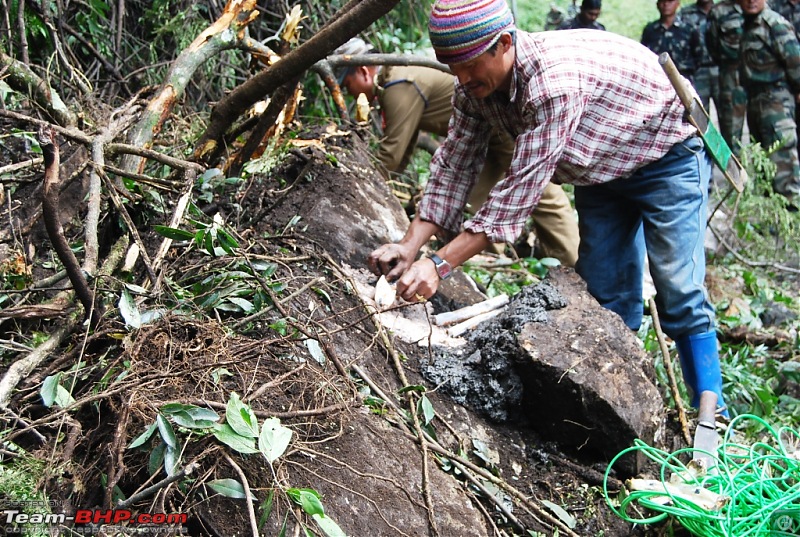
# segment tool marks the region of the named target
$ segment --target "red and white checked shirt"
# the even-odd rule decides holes
[[[471,232],[484,232],[492,242],[516,241],[548,181],[584,185],[603,183],[628,176],[638,168],[661,158],[672,146],[696,133],[696,129],[684,120],[684,108],[653,52],[633,40],[612,33],[587,30],[529,33],[518,30],[510,96],[497,92],[484,99],[472,99],[457,85],[448,136],[432,160],[430,179],[419,207],[419,217],[454,232],[460,231],[464,206],[484,161],[491,127],[502,129],[516,137],[515,153],[506,177],[494,187],[488,200],[464,227]]]

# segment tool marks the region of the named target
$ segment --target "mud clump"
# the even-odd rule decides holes
[[[548,311],[566,307],[567,301],[549,282],[542,282],[534,286],[526,287],[512,299],[506,311],[494,319],[482,325],[466,336],[468,344],[460,349],[434,348],[431,359],[420,361],[420,371],[425,379],[453,398],[458,403],[464,405],[496,422],[512,422],[519,416],[523,398],[524,384],[516,366],[526,354],[520,347],[517,336],[525,325],[531,323],[544,323],[548,321]]]

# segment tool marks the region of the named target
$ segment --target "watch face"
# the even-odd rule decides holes
[[[452,268],[450,264],[435,254],[432,254],[428,257],[433,261],[437,273],[441,279],[445,279],[449,277],[452,272]]]
[[[446,261],[442,261],[442,263],[437,265],[437,271],[441,279],[446,279],[451,275],[452,269],[451,265]]]

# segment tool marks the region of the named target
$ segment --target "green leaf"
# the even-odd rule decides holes
[[[163,415],[159,414],[156,417],[156,422],[160,435],[167,446],[177,450],[178,444],[177,439],[174,431],[171,425]]]
[[[195,233],[179,229],[161,225],[154,225],[153,228],[155,232],[167,238],[175,240],[192,240],[195,236]]]
[[[203,182],[207,182],[215,178],[223,175],[222,169],[214,167],[208,169],[201,175],[199,179]]]
[[[165,471],[169,477],[175,474],[179,466],[180,460],[180,454],[179,450],[168,445],[167,445],[164,451],[164,465]]]
[[[800,382],[800,362],[792,361],[788,361],[782,363],[778,368],[778,372],[784,376],[789,380],[796,383]]]
[[[325,365],[326,361],[326,357],[323,351],[319,342],[315,339],[306,339],[304,342],[312,357],[316,361],[321,365]]]
[[[216,251],[213,244],[213,236],[212,232],[207,230],[203,238],[203,246],[208,253],[216,257]]]
[[[424,424],[427,425],[434,419],[435,415],[435,411],[430,401],[424,394],[419,401],[418,406],[422,413],[424,417]]]
[[[233,250],[239,248],[239,243],[230,235],[225,230],[221,228],[217,228],[217,238],[221,247],[229,254],[233,254]]]
[[[271,515],[273,505],[275,490],[271,488],[267,497],[263,503],[259,507],[260,512],[261,510],[261,515],[258,522],[258,527],[260,531]]]
[[[135,439],[130,444],[127,449],[133,449],[138,447],[142,445],[150,439],[157,428],[156,422],[153,422],[146,430]]]
[[[408,385],[401,388],[397,391],[398,394],[402,394],[413,391],[414,392],[424,393],[427,390],[425,386],[421,385]]]
[[[542,503],[547,507],[566,525],[571,529],[575,528],[577,524],[576,519],[560,506],[554,503],[547,500],[541,500]]]
[[[312,516],[316,514],[324,516],[324,509],[321,503],[319,493],[312,489],[303,488],[303,489],[290,488],[286,492],[288,496],[304,510],[308,514]]]
[[[245,499],[246,496],[243,485],[237,480],[228,478],[210,481],[206,483],[210,488],[216,492],[226,497],[236,499]]]
[[[40,397],[41,395],[45,407],[50,408],[55,402],[57,395],[57,388],[60,386],[61,372],[51,375],[45,378],[40,389]]]
[[[193,429],[205,429],[214,427],[219,419],[219,415],[213,410],[192,405],[186,405],[178,403],[170,403],[160,407],[160,411],[171,418],[176,424],[182,427]]]
[[[151,476],[156,474],[162,464],[164,460],[164,453],[167,446],[162,442],[151,451],[148,463],[148,471]]]
[[[62,408],[66,408],[71,404],[75,402],[69,391],[60,384],[61,376],[60,372],[56,374],[49,376],[44,380],[40,392],[44,404],[48,409],[55,404]]]
[[[223,424],[217,424],[214,429],[213,434],[216,438],[236,451],[240,453],[257,453],[260,451],[255,448],[255,439],[250,437],[245,437],[238,434],[232,429],[228,423]]]
[[[324,289],[316,287],[312,287],[312,290],[322,298],[327,304],[331,304],[332,300],[330,296]]]
[[[280,424],[279,418],[267,418],[262,425],[258,442],[259,450],[271,464],[282,455],[288,447],[291,441],[292,435],[292,430]]]
[[[71,395],[69,391],[60,384],[57,387],[57,392],[55,402],[60,408],[65,408],[75,402],[75,399]]]
[[[247,437],[255,438],[259,436],[259,431],[257,418],[251,408],[243,402],[235,392],[232,392],[226,407],[226,421],[236,433],[242,436]]]
[[[136,329],[141,328],[141,314],[130,293],[127,288],[123,288],[118,305],[120,313],[124,320],[126,325]]]
[[[216,423],[215,421],[203,420],[195,420],[187,411],[179,411],[181,412],[176,412],[170,415],[170,417],[174,423],[180,427],[183,427],[189,429],[206,429],[214,427]]]
[[[234,376],[230,371],[223,367],[215,369],[211,372],[211,376],[214,384],[219,384],[223,376]]]
[[[129,283],[125,283],[123,286],[133,293],[138,295],[147,296],[150,292],[146,289],[138,285]]]
[[[254,310],[254,306],[252,302],[240,297],[231,296],[226,299],[240,308],[243,312],[248,313]]]
[[[347,537],[346,533],[330,518],[324,515],[315,514],[312,517],[320,528],[325,534],[328,537]]]

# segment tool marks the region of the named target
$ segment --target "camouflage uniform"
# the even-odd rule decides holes
[[[771,147],[774,143],[782,141],[783,145],[769,156],[776,165],[777,170],[773,185],[775,191],[789,197],[800,194],[800,164],[798,157],[795,115],[795,97],[800,91],[800,44],[791,24],[779,14],[769,8],[765,9],[755,17],[745,17],[744,28],[741,41],[741,82],[747,93],[747,119],[751,134],[765,149]]]
[[[565,12],[557,6],[551,3],[550,10],[546,16],[544,28],[545,31],[557,30],[556,29],[567,20],[567,16]]]
[[[800,2],[794,3],[790,0],[770,0],[769,3],[770,8],[782,15],[785,19],[791,23],[795,30],[795,32],[800,38]]]
[[[383,135],[376,155],[387,172],[403,172],[415,147],[420,130],[446,137],[450,118],[453,112],[452,101],[455,87],[453,75],[429,67],[409,66],[383,67],[375,79],[377,97],[384,122]],[[569,200],[562,187],[554,183],[548,183],[541,200],[532,213],[535,233],[546,256],[557,258],[566,266],[574,266],[577,259],[579,239],[577,222]],[[508,133],[494,132],[489,142],[489,148],[484,165],[469,200],[469,208],[474,212],[485,202],[492,187],[504,177],[513,157],[515,141]]]
[[[664,26],[660,20],[653,21],[647,24],[643,30],[641,43],[657,54],[668,52],[679,72],[693,83],[696,70],[702,59],[703,52],[699,33],[680,18],[675,18],[672,25],[668,28]]]
[[[577,16],[571,18],[558,27],[558,30],[583,29],[587,29],[606,30],[605,26],[601,23],[595,20],[588,23],[582,21],[579,15],[575,15]]]
[[[705,37],[708,20],[708,15],[695,3],[681,9],[678,14],[679,18],[698,31],[700,38],[700,43],[702,54],[693,78],[693,84],[705,108],[709,110],[711,98],[718,107],[719,99],[719,69],[715,64],[709,53],[705,43]]]
[[[711,56],[719,67],[719,93],[720,99],[717,104],[717,111],[721,134],[733,151],[738,152],[740,147],[746,109],[746,94],[739,82],[739,47],[743,24],[743,17],[741,9],[733,0],[724,0],[713,6],[709,14],[706,32],[706,46]]]
[[[576,0],[573,0],[571,4],[568,6],[567,11],[567,18],[573,18],[577,16],[579,12],[580,8],[577,4]]]

